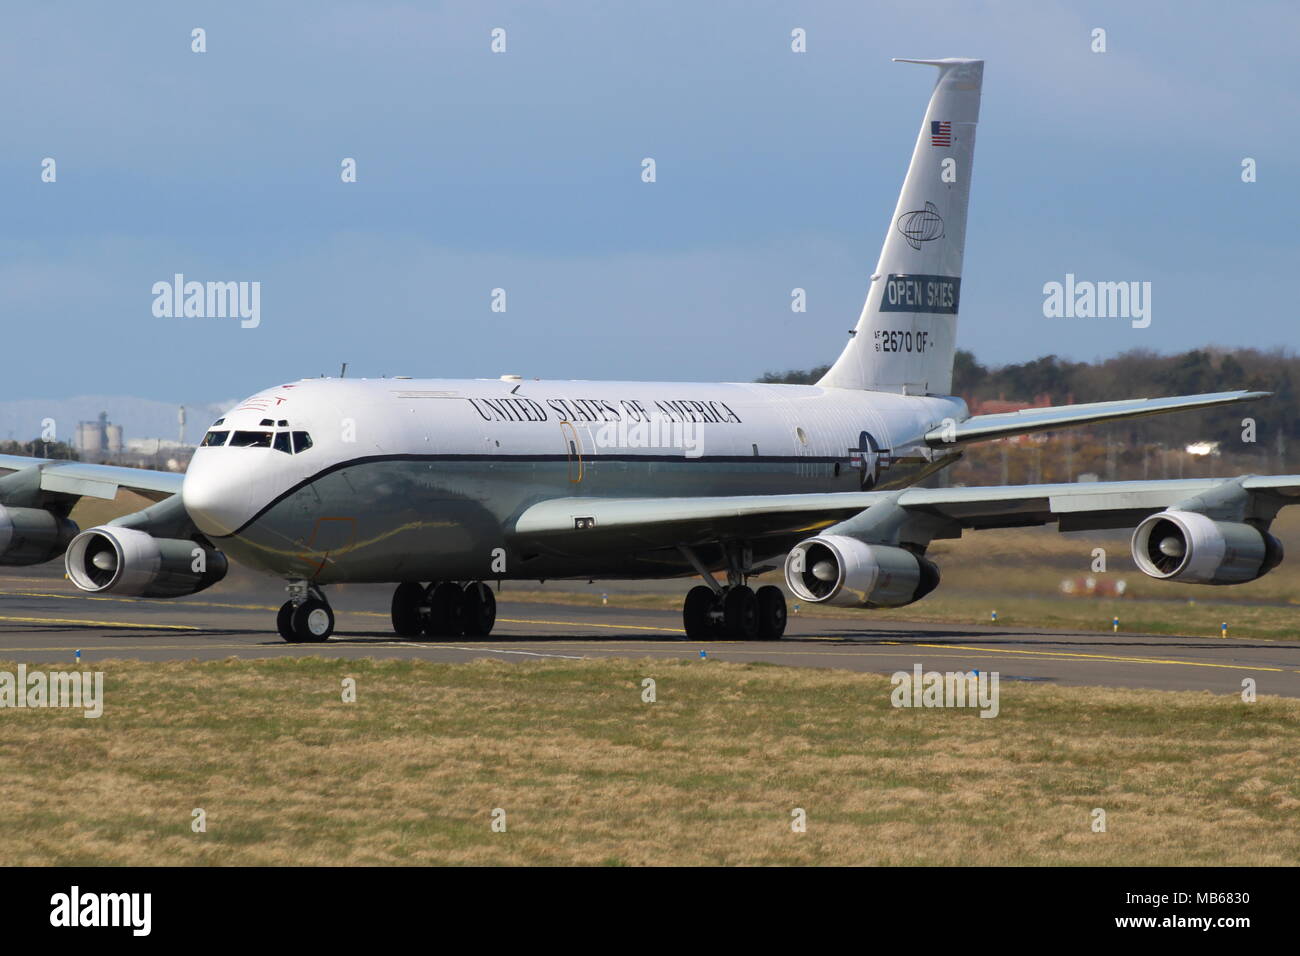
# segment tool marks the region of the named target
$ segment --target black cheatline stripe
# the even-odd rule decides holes
[[[385,462],[456,461],[568,462],[571,457],[565,454],[512,455],[507,454],[395,454],[363,457],[336,463],[295,484],[274,498],[234,531],[225,535],[208,536],[217,539],[236,537],[279,503],[308,485],[340,470],[354,466]],[[787,464],[798,463],[822,463],[829,464],[847,461],[848,457],[818,456],[702,456],[691,458],[680,455],[602,455],[582,456],[583,462],[602,461],[654,462],[763,463]]]

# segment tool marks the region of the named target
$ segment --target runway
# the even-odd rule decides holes
[[[887,674],[921,664],[925,670],[997,670],[1002,679],[1085,685],[1240,693],[1244,677],[1254,678],[1259,694],[1300,697],[1300,642],[1057,631],[1038,632],[1008,627],[881,623],[864,610],[861,622],[792,615],[786,637],[780,642],[686,641],[677,612],[511,601],[509,583],[499,601],[497,628],[484,640],[404,640],[393,637],[388,618],[389,586],[344,586],[330,589],[336,616],[336,635],[326,644],[290,645],[280,640],[274,629],[274,613],[284,598],[277,581],[247,578],[227,582],[194,597],[169,601],[87,595],[64,579],[58,562],[46,566],[14,569],[0,577],[0,660],[30,663],[71,662],[79,649],[83,666],[111,658],[171,660],[313,656],[420,658],[441,661],[465,661],[486,657],[513,661],[618,657],[707,659],[843,669]]]

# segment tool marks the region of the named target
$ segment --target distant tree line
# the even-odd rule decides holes
[[[18,455],[50,459],[79,460],[78,454],[72,446],[63,442],[45,442],[38,438],[28,442],[21,442],[9,440],[0,442],[0,454]]]

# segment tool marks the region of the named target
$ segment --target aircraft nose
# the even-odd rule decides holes
[[[198,528],[206,534],[216,536],[231,535],[251,518],[251,493],[247,476],[218,462],[213,461],[200,450],[192,460],[182,484],[181,495],[185,509]]]

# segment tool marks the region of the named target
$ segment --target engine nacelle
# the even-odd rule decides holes
[[[186,539],[156,538],[144,531],[112,526],[100,526],[78,534],[68,547],[65,557],[65,567],[73,583],[82,590],[148,597],[175,597],[197,593],[225,578],[228,566],[225,556],[220,552]]]
[[[1138,525],[1132,536],[1132,554],[1140,570],[1153,578],[1216,585],[1236,584],[1255,580],[1276,567],[1283,557],[1283,545],[1273,536],[1245,523],[1215,521],[1200,513],[1171,510],[1151,515]]]
[[[902,548],[868,544],[847,536],[828,535],[811,538],[796,545],[785,560],[785,576],[787,585],[794,594],[804,601],[849,607],[883,608],[904,606],[915,602],[935,589],[939,582],[939,570],[933,563]]]
[[[44,509],[7,507],[0,504],[0,565],[29,565],[43,563],[63,553],[79,531],[78,526],[68,518],[61,518]]]

